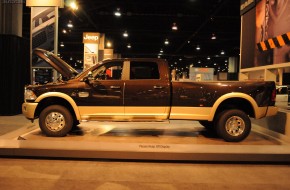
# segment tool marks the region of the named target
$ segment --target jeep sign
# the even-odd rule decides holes
[[[100,34],[98,33],[92,33],[84,32],[83,35],[83,43],[91,43],[98,44],[99,42],[99,38]]]

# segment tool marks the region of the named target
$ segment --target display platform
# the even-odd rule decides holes
[[[0,155],[5,156],[22,156],[43,157],[66,158],[72,158],[123,159],[130,160],[134,159],[147,160],[171,160],[194,161],[227,161],[286,162],[290,162],[290,140],[279,135],[273,135],[273,132],[267,133],[268,130],[253,124],[253,128],[251,133],[248,138],[241,142],[237,143],[230,143],[224,141],[202,127],[198,122],[188,121],[152,122],[83,122],[66,137],[58,138],[52,138],[44,136],[41,132],[38,126],[38,120],[33,123],[23,123],[21,127],[16,130],[12,131],[0,136]]]

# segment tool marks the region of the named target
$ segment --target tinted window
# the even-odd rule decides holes
[[[159,73],[158,64],[155,62],[143,62],[133,61],[131,62],[130,63],[130,79],[159,79],[160,77]]]

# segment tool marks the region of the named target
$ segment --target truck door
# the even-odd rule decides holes
[[[89,94],[87,98],[82,98],[82,105],[83,105],[80,109],[81,115],[90,119],[96,119],[100,120],[101,119],[118,120],[123,119],[124,115],[124,105],[123,98],[124,82],[121,77],[122,77],[123,61],[117,61],[115,62],[111,62],[105,63],[99,67],[92,71],[92,76],[93,80],[90,80],[89,89]],[[86,95],[84,92],[84,96]]]
[[[130,61],[129,67],[130,73],[129,80],[125,81],[124,101],[125,111],[125,115],[128,119],[135,120],[164,120],[168,118],[170,101],[170,88],[169,81],[162,79],[159,70],[158,63],[154,62],[142,61]]]

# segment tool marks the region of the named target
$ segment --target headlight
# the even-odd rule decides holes
[[[34,101],[37,97],[33,91],[28,89],[25,89],[25,91],[24,95],[25,101]]]

